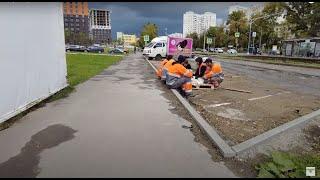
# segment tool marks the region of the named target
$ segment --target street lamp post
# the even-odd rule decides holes
[[[251,33],[252,20],[251,18],[249,23],[250,23],[249,37],[248,45],[247,54],[249,55],[250,52],[249,51],[250,46],[251,34]]]
[[[205,38],[206,32],[204,30],[204,37],[203,48],[203,52],[205,48]]]

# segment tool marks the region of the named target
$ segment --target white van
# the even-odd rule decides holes
[[[143,51],[143,55],[147,56],[150,60],[151,59],[155,58],[156,60],[160,60],[164,57],[166,57],[167,53],[167,45],[168,37],[166,36],[162,36],[152,39],[152,41],[148,44],[147,44]]]

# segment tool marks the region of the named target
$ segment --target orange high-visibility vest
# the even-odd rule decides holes
[[[156,75],[159,77],[161,77],[162,73],[162,70],[164,66],[168,61],[167,59],[164,59],[160,64],[157,71],[156,70]]]
[[[211,69],[209,68],[208,67],[204,77],[207,79],[210,78],[215,74],[222,73],[222,69],[220,64],[218,63],[214,63],[214,64]]]
[[[175,64],[171,66],[167,69],[168,71],[168,75],[169,75],[180,78],[180,77],[184,76],[192,78],[191,77],[193,76],[192,71],[189,70],[184,67],[183,65],[179,64]]]
[[[168,69],[171,65],[172,67],[172,63],[176,61],[173,59],[170,60],[165,64],[163,68],[166,69]]]
[[[213,68],[212,66],[212,70],[214,74],[221,73],[222,73],[222,69],[220,63],[214,63]]]

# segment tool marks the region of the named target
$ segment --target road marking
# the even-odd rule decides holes
[[[265,96],[253,98],[248,99],[249,101],[261,99],[273,96],[274,95],[269,95]]]
[[[290,93],[291,92],[287,91],[283,92],[277,93],[273,95],[270,95],[259,97],[247,99],[250,101],[254,100],[263,99],[269,97],[276,96],[274,95],[279,95],[283,94]]]
[[[219,104],[213,104],[206,107],[217,107],[225,105],[228,105],[232,103],[221,103]]]

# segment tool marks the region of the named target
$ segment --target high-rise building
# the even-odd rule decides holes
[[[64,29],[74,33],[79,33],[81,32],[87,34],[89,33],[88,12],[89,12],[88,7],[88,2],[64,2]]]
[[[206,12],[203,14],[197,14],[191,11],[189,11],[185,13],[183,17],[183,37],[185,37],[189,34],[194,32],[198,34],[199,35],[206,31],[207,30],[211,27],[215,27],[216,25],[216,13]]]
[[[110,12],[109,10],[99,9],[90,9],[89,16],[89,26],[90,36],[92,40],[96,43],[100,44],[104,44],[108,43],[109,45],[112,41],[111,32],[111,27]]]

